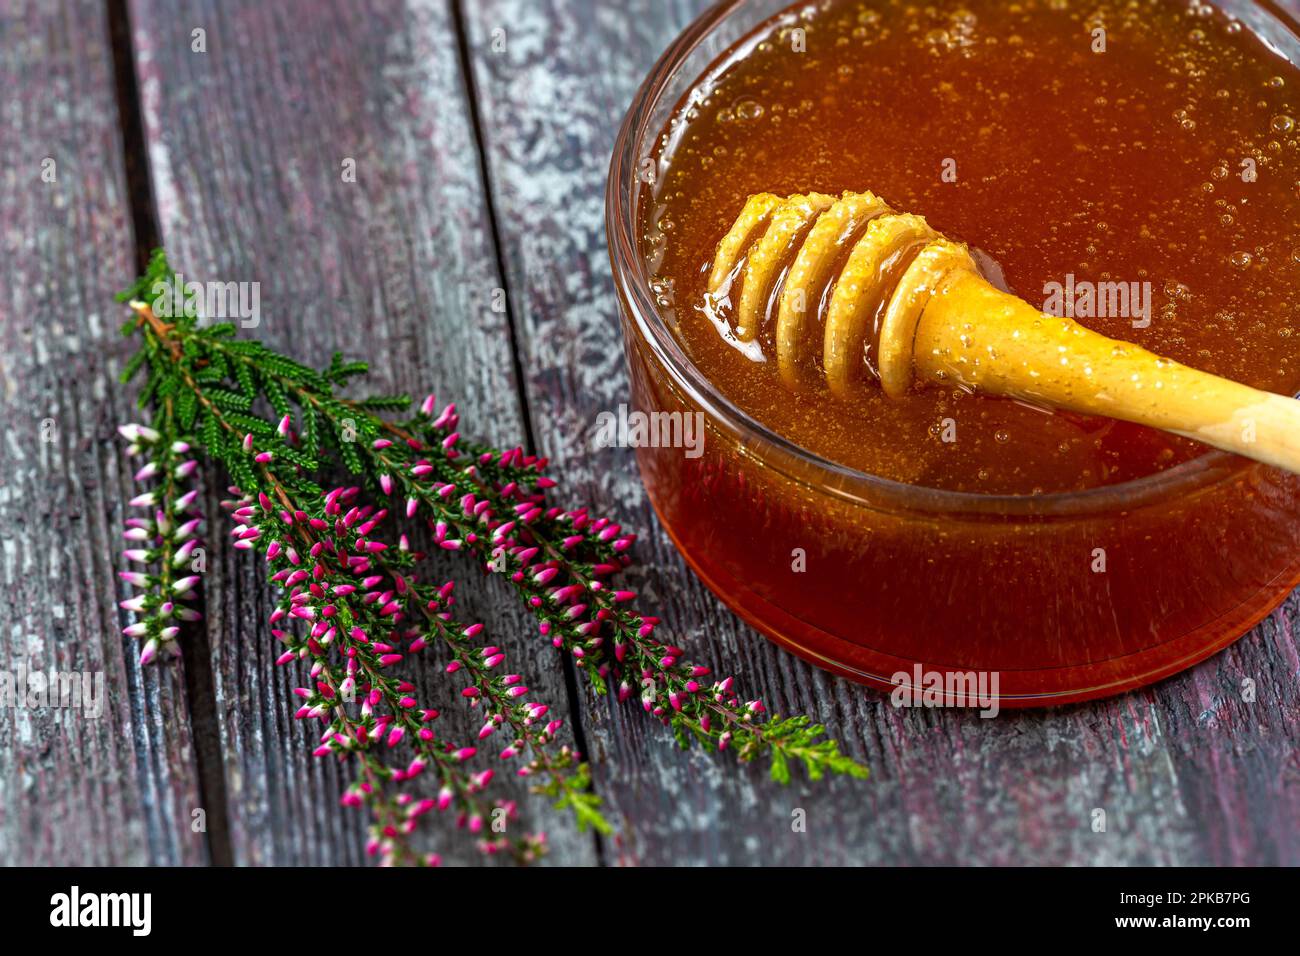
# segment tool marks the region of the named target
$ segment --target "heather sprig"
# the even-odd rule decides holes
[[[394,437],[378,439],[366,450],[383,492],[404,502],[406,515],[425,514],[440,547],[474,552],[487,570],[504,574],[539,622],[540,633],[569,654],[599,693],[615,682],[620,702],[638,693],[643,709],[670,726],[683,747],[695,740],[716,750],[733,750],[743,762],[766,754],[774,780],[789,782],[791,762],[802,763],[814,780],[830,772],[865,777],[866,769],[841,752],[836,742],[825,738],[825,728],[804,717],[767,719],[762,701],[738,698],[733,677],[709,681],[710,668],[688,661],[684,648],[659,642],[654,636],[660,620],[631,609],[635,593],[610,586],[607,579],[630,563],[627,553],[635,537],[607,518],[593,518],[585,508],[567,510],[547,503],[546,494],[556,483],[544,474],[546,462],[517,448],[501,452],[462,440],[454,404],[437,411],[431,395],[413,420],[400,424],[376,424]]]
[[[129,545],[122,555],[133,567],[118,574],[121,580],[138,591],[119,605],[136,618],[122,632],[142,642],[141,663],[148,664],[160,650],[175,651],[180,622],[201,620],[200,612],[184,604],[195,599],[199,576],[190,572],[203,570],[204,556],[199,535],[202,523],[197,507],[198,490],[189,486],[198,462],[188,456],[191,444],[175,434],[172,402],[164,401],[156,414],[153,427],[134,423],[121,426],[118,431],[130,443],[127,454],[143,461],[133,478],[148,487],[127,504],[145,513],[126,519],[124,536]]]
[[[412,856],[404,841],[419,817],[433,809],[454,810],[459,825],[482,837],[479,847],[490,854],[505,850],[526,861],[540,852],[538,838],[512,840],[490,835],[494,814],[516,815],[514,804],[492,805],[481,797],[496,771],[470,768],[479,747],[442,740],[433,728],[440,711],[418,705],[413,684],[393,673],[405,657],[423,650],[431,634],[417,624],[410,607],[427,595],[413,575],[421,555],[410,552],[404,537],[389,563],[379,568],[372,559],[390,549],[374,535],[386,512],[357,502],[359,488],[337,488],[324,494],[319,512],[307,513],[277,481],[271,459],[258,463],[263,479],[276,490],[275,499],[263,492],[228,502],[236,548],[261,550],[283,595],[271,616],[272,633],[286,648],[278,662],[307,661],[312,685],[295,691],[304,700],[296,715],[299,719],[319,719],[325,724],[315,756],[360,757],[357,781],[342,798],[345,805],[370,805],[377,819],[369,848],[386,862],[405,862]],[[553,772],[564,784],[586,789],[585,769],[574,760],[554,760]],[[389,785],[417,783],[431,775],[438,793],[419,797],[408,787],[391,802],[384,799]],[[559,726],[554,723],[531,737],[536,751],[545,752]],[[410,754],[397,767],[375,755],[388,751]],[[464,641],[482,630],[478,624],[464,628]],[[519,702],[518,707],[541,708],[536,702]]]
[[[679,742],[732,751],[745,762],[765,755],[775,779],[788,781],[791,763],[803,763],[814,780],[828,772],[862,776],[867,773],[806,717],[769,719],[761,702],[739,697],[732,677],[714,681],[708,668],[688,661],[682,648],[657,640],[658,619],[635,610],[636,595],[609,582],[628,565],[633,536],[611,520],[550,503],[556,482],[545,474],[547,462],[518,448],[494,449],[462,438],[455,405],[438,408],[430,395],[407,420],[391,421],[383,414],[409,412],[408,396],[345,397],[338,392],[368,367],[336,355],[328,368],[318,372],[253,340],[239,339],[230,323],[204,324],[188,313],[161,319],[143,299],[168,294],[173,272],[160,250],[141,279],[122,295],[135,313],[123,331],[143,340],[123,379],[146,372],[140,407],[153,410],[151,425],[131,432],[136,449],[153,456],[140,477],[160,481],[149,501],[158,505],[154,522],[139,518],[131,533],[152,546],[133,557],[163,570],[194,549],[193,496],[178,487],[193,471],[189,445],[225,466],[234,483],[235,548],[264,552],[282,596],[273,616],[275,634],[286,646],[280,661],[302,660],[311,672],[299,715],[325,724],[317,754],[356,759],[358,775],[344,802],[369,806],[376,819],[370,849],[386,863],[420,862],[405,841],[417,818],[435,807],[453,810],[462,826],[479,833],[495,808],[483,795],[494,771],[472,771],[464,764],[491,740],[501,741],[498,756],[585,825],[607,831],[585,762],[555,739],[560,724],[530,692],[522,675],[507,673],[501,648],[482,643],[482,627],[455,619],[453,585],[425,583],[416,571],[424,556],[412,551],[403,533],[395,545],[374,536],[385,519],[425,522],[438,549],[464,553],[506,580],[535,617],[541,636],[569,655],[600,694],[615,686],[619,701],[638,695],[644,710],[671,728]],[[411,683],[393,675],[404,659],[436,643],[452,658],[446,669],[462,701],[483,717],[476,745],[458,745],[433,733],[436,709],[417,706]],[[125,607],[140,617],[127,631],[163,643],[177,633],[159,609],[179,581],[160,572],[135,578],[147,594]],[[483,838],[482,847],[529,860],[544,848],[543,838]],[[316,480],[340,465],[363,487],[324,490]],[[413,792],[430,776],[438,782],[436,796]],[[415,754],[394,767],[392,757],[404,747]]]

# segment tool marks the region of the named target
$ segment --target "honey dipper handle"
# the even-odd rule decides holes
[[[1019,398],[1084,413],[1112,417],[1173,432],[1228,451],[1300,473],[1300,401],[1259,390],[1164,359],[1140,347],[1095,333],[1070,319],[1045,315],[1022,300],[996,289],[976,273],[956,270],[931,293],[918,318],[911,356],[920,381],[959,383],[986,393]]]

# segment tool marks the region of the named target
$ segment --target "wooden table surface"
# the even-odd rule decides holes
[[[763,769],[676,748],[660,726],[579,686],[493,581],[463,583],[468,604],[539,677],[533,684],[562,707],[594,762],[595,785],[623,833],[615,840],[551,826],[552,862],[571,864],[1300,864],[1300,601],[1297,596],[1228,651],[1161,685],[1104,702],[986,719],[955,711],[906,711],[777,650],[736,619],[692,576],[654,521],[629,450],[593,448],[594,418],[628,396],[603,229],[603,184],[615,132],[640,78],[704,0],[92,0],[0,0],[0,228],[0,390],[5,426],[0,442],[0,666],[105,672],[109,702],[98,721],[58,709],[0,708],[0,864],[351,864],[363,861],[364,814],[337,806],[344,779],[332,763],[310,758],[310,731],[292,720],[293,671],[272,666],[277,651],[265,625],[270,593],[257,568],[214,534],[205,584],[206,620],[177,666],[138,666],[135,642],[121,636],[120,528],[133,487],[115,427],[133,408],[114,382],[127,354],[112,294],[136,273],[140,248],[162,241],[186,277],[261,282],[263,323],[255,333],[317,365],[335,349],[375,360],[376,386],[455,398],[471,431],[497,442],[525,441],[552,458],[569,494],[643,532],[631,581],[696,657],[734,674],[775,710],[814,714],[873,772],[870,780],[774,786]],[[436,835],[450,862],[476,861],[464,840]],[[807,811],[807,833],[791,832],[793,809]],[[1091,829],[1094,808],[1107,811],[1106,833]],[[206,811],[206,833],[190,827],[195,808]],[[346,160],[356,161],[355,184],[339,175]],[[56,182],[41,180],[45,160],[55,160]],[[1240,691],[1247,677],[1258,687],[1252,703]],[[207,52],[191,50],[201,28]]]

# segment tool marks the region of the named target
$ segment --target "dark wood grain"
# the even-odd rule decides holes
[[[129,347],[118,335],[119,315],[111,299],[136,266],[115,100],[113,60],[103,2],[71,0],[58,4],[0,2],[0,194],[3,252],[0,268],[0,412],[0,669],[14,676],[18,667],[102,675],[106,698],[99,718],[69,708],[18,705],[0,707],[0,864],[191,864],[207,861],[206,837],[191,829],[191,811],[201,807],[182,667],[139,667],[137,642],[120,634],[129,619],[116,605],[129,591],[117,582],[126,501],[137,493],[116,426],[132,417],[133,408],[114,383]],[[53,159],[54,182],[41,180],[44,161]]]
[[[654,521],[630,451],[593,449],[595,416],[627,400],[615,299],[606,259],[602,196],[614,134],[637,85],[657,56],[705,1],[478,0],[465,3],[496,207],[526,378],[526,392],[538,441],[579,498],[647,533],[637,547],[642,566],[634,582],[695,657],[734,673],[777,711],[812,713],[874,770],[871,781],[776,787],[757,769],[674,749],[667,733],[633,709],[586,696],[583,714],[598,757],[598,786],[627,823],[618,861],[650,863],[1127,864],[1300,864],[1300,693],[1297,598],[1225,653],[1160,686],[1101,703],[983,720],[960,712],[895,710],[885,698],[821,673],[767,643],[733,616],[692,576]],[[792,833],[792,811],[807,811],[807,834]],[[1258,698],[1247,704],[1240,691],[1245,677],[1256,681]],[[1092,810],[1106,810],[1107,832],[1092,832]]]
[[[162,231],[174,265],[192,279],[261,282],[262,325],[250,333],[320,366],[335,348],[373,361],[373,390],[435,391],[460,405],[467,430],[489,440],[517,443],[524,433],[506,316],[492,309],[498,276],[452,16],[442,0],[297,0],[293,2],[136,0],[132,9],[151,170]],[[271,598],[254,561],[218,549],[207,582],[211,641],[235,862],[263,864],[351,864],[362,859],[365,816],[337,806],[344,780],[335,766],[309,757],[315,728],[294,726],[292,689],[303,675],[272,666],[278,650],[264,623]],[[562,665],[505,598],[460,562],[467,613],[486,621],[495,639],[528,674],[539,696],[566,710]],[[548,828],[555,862],[588,863],[595,859],[595,840],[555,821],[539,800],[528,799],[524,814],[531,828]],[[430,660],[418,675],[421,699],[450,713],[448,734],[472,738],[477,728]],[[434,844],[450,862],[479,859],[469,842],[433,822]],[[523,787],[502,775],[493,787],[523,798]],[[194,29],[204,29],[207,53],[191,52]],[[344,182],[343,162],[356,160],[356,182]]]

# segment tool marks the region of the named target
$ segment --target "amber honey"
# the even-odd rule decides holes
[[[628,184],[638,270],[658,320],[703,390],[675,376],[632,321],[629,353],[637,402],[651,410],[705,411],[711,431],[700,459],[647,448],[640,457],[652,500],[689,561],[736,609],[787,646],[833,669],[879,683],[912,665],[999,671],[1009,703],[1094,697],[1168,674],[1224,646],[1274,606],[1300,578],[1300,480],[1146,428],[931,385],[894,400],[870,386],[871,355],[863,353],[862,387],[849,402],[816,388],[795,393],[781,383],[763,332],[752,348],[739,348],[704,295],[714,250],[749,195],[869,190],[974,248],[985,274],[1039,308],[1062,289],[1084,291],[1072,304],[1082,324],[1195,367],[1281,394],[1300,391],[1300,318],[1293,290],[1300,278],[1300,71],[1228,12],[1184,3],[967,2],[956,6],[829,0],[797,6],[756,24],[696,78],[661,128],[641,131],[654,174]],[[1126,309],[1108,311],[1085,294],[1116,282],[1135,292]]]

